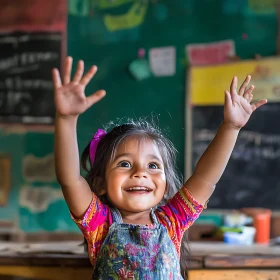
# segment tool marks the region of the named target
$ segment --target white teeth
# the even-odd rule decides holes
[[[133,190],[140,191],[149,191],[149,189],[145,187],[136,186],[138,187],[133,187],[126,190],[129,191],[135,191]]]

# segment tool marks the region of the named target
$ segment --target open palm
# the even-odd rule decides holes
[[[251,77],[252,76],[248,75],[240,87],[239,91],[237,91],[237,77],[234,77],[231,83],[230,92],[226,91],[225,94],[224,118],[224,121],[237,128],[242,128],[248,121],[252,113],[258,108],[263,105],[267,103],[267,99],[263,99],[251,104],[253,97],[252,91],[253,93],[254,86],[247,87],[250,81]]]
[[[105,90],[100,90],[91,95],[87,97],[85,95],[85,88],[95,74],[97,70],[96,66],[91,67],[89,71],[83,76],[84,68],[84,62],[80,60],[77,67],[76,71],[72,80],[71,79],[72,61],[72,57],[67,57],[65,62],[64,69],[63,84],[60,76],[58,69],[53,69],[52,73],[53,77],[54,91],[54,96],[56,108],[57,113],[62,116],[76,116],[84,112],[91,106],[96,103],[105,96]]]

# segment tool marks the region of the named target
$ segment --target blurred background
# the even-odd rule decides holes
[[[269,104],[256,113],[242,132],[229,164],[206,210],[190,231],[190,241],[223,241],[221,231],[226,231],[223,227],[237,228],[246,224],[253,225],[256,212],[247,212],[248,208],[258,211],[264,208],[269,214],[269,239],[280,237],[280,122],[280,61],[278,55],[280,51],[279,20],[280,7],[277,0],[121,0],[0,0],[0,239],[4,242],[37,242],[69,240],[83,241],[83,237],[71,218],[55,176],[53,148],[54,142],[54,118],[55,114],[51,70],[54,66],[60,69],[66,55],[73,56],[75,66],[79,59],[84,59],[86,69],[93,65],[98,65],[98,72],[85,93],[90,94],[99,89],[107,90],[106,98],[79,117],[78,136],[80,151],[84,149],[98,128],[107,128],[110,122],[119,122],[128,118],[147,117],[154,120],[173,142],[178,151],[178,169],[185,178],[189,177],[198,159],[213,137],[222,120],[224,92],[229,86],[232,78],[235,74],[240,82],[248,74],[252,74],[252,82],[256,87],[256,98],[268,98]],[[244,213],[253,219],[243,221]]]

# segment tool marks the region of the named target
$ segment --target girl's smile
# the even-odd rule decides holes
[[[121,214],[130,213],[137,213],[149,211],[161,201],[164,195],[166,187],[166,179],[164,169],[163,161],[158,148],[154,141],[148,138],[141,138],[135,136],[126,138],[119,146],[115,156],[111,162],[107,165],[106,176],[106,192],[109,199],[114,206],[120,210]]]

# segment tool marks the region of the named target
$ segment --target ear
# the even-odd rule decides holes
[[[104,180],[100,177],[96,177],[93,183],[95,187],[95,188],[97,191],[98,192],[97,195],[100,195],[98,196],[106,194],[106,188]]]

